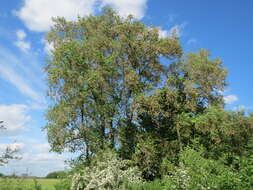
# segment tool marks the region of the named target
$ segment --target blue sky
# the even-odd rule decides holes
[[[169,36],[172,29],[176,30],[182,42],[185,52],[196,51],[200,48],[205,48],[211,51],[212,57],[220,57],[224,62],[224,66],[229,70],[228,79],[229,85],[224,93],[227,109],[244,109],[249,111],[253,109],[252,90],[249,85],[253,83],[251,75],[253,68],[253,56],[252,52],[253,48],[253,1],[249,0],[242,1],[238,0],[194,0],[190,1],[186,0],[137,0],[131,1],[124,0],[2,0],[0,8],[0,84],[1,88],[0,95],[0,120],[4,120],[8,129],[0,133],[0,151],[4,149],[7,145],[20,148],[21,160],[13,162],[0,168],[0,172],[7,174],[15,173],[20,174],[28,170],[31,175],[43,176],[52,171],[65,168],[64,160],[71,157],[67,154],[59,155],[50,152],[45,133],[42,129],[46,122],[44,116],[48,103],[46,92],[47,87],[43,70],[46,57],[50,55],[51,45],[45,42],[44,36],[52,24],[51,16],[63,16],[70,20],[74,20],[78,14],[84,16],[90,14],[96,15],[103,6],[110,5],[122,15],[132,14],[148,25],[154,25],[161,28],[160,33],[161,37]]]

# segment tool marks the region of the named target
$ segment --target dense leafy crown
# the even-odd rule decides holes
[[[149,93],[159,85],[162,81],[162,77],[165,73],[165,67],[161,62],[160,58],[163,57],[171,60],[181,56],[182,52],[180,47],[179,42],[176,38],[159,38],[158,28],[148,27],[130,16],[126,19],[118,16],[115,12],[110,9],[106,9],[104,14],[97,16],[91,16],[83,18],[79,18],[77,22],[68,22],[63,18],[58,18],[54,20],[56,23],[48,35],[49,42],[54,44],[55,49],[52,53],[52,58],[47,62],[46,71],[48,74],[49,94],[53,101],[53,105],[49,110],[47,115],[48,123],[47,128],[49,141],[55,151],[62,151],[65,147],[73,151],[86,149],[85,155],[88,155],[95,151],[96,147],[102,147],[109,143],[112,147],[119,143],[118,138],[119,129],[128,125],[132,122],[131,104],[136,97],[144,93]]]

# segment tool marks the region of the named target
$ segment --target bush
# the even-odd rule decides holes
[[[229,167],[224,165],[222,162],[209,159],[203,157],[203,151],[201,150],[197,151],[191,148],[186,148],[180,155],[180,163],[178,167],[175,167],[174,171],[171,171],[172,175],[167,177],[167,180],[171,182],[168,182],[173,185],[173,189],[197,190],[208,189],[231,190],[236,190],[240,189],[240,181],[238,173],[234,171]]]
[[[126,190],[172,190],[173,188],[172,184],[168,181],[164,179],[158,179],[151,182],[147,182],[138,184],[128,184],[125,186]]]
[[[166,165],[164,164],[169,171],[165,172],[168,174],[161,179],[156,180],[152,182],[145,183],[139,184],[128,184],[126,189],[129,190],[205,190],[209,189],[214,190],[241,190],[252,189],[252,187],[248,186],[244,189],[240,179],[240,176],[238,172],[233,170],[229,167],[224,165],[222,162],[209,159],[205,158],[202,150],[197,151],[193,149],[188,147],[184,151],[180,153],[179,158],[180,163],[178,167],[170,163]]]
[[[246,151],[245,156],[241,157],[239,160],[239,170],[241,178],[242,184],[241,186],[245,188],[243,189],[253,189],[253,138],[249,143],[246,148]]]
[[[136,167],[132,167],[130,161],[120,159],[114,152],[108,150],[97,154],[92,161],[91,166],[84,168],[83,172],[78,174],[74,175],[72,182],[72,190],[94,190],[92,189],[101,190],[113,190],[122,189],[125,183],[141,183],[141,174]]]

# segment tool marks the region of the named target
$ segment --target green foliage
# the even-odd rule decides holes
[[[23,182],[22,180],[11,180],[7,178],[4,178],[0,180],[0,184],[1,190],[25,190],[26,186]]]
[[[144,179],[149,180],[153,180],[156,178],[161,176],[160,169],[161,157],[159,149],[161,147],[158,147],[154,139],[153,139],[149,137],[144,137],[137,145],[136,150],[133,156],[133,159],[141,171]]]
[[[211,189],[215,190],[252,189],[253,173],[253,142],[253,114],[247,114],[241,111],[229,111],[225,109],[222,93],[227,85],[226,80],[227,72],[220,59],[212,59],[208,51],[201,49],[197,52],[184,55],[177,37],[159,38],[159,28],[147,26],[132,17],[122,18],[115,12],[108,8],[99,16],[78,17],[77,21],[70,22],[62,18],[54,19],[55,24],[47,35],[48,41],[54,45],[54,49],[45,68],[47,74],[49,89],[48,93],[52,100],[52,104],[47,113],[47,123],[45,127],[52,150],[56,152],[68,151],[81,154],[73,163],[73,168],[72,190],[91,189],[167,189],[190,190]],[[54,187],[58,189],[70,189],[70,181],[67,179]],[[60,173],[52,173],[47,177],[59,177]],[[168,61],[164,65],[161,60]],[[141,182],[140,176],[146,180]]]
[[[70,180],[66,180],[44,179],[39,179],[23,178],[25,179],[19,178],[14,178],[6,177],[0,179],[0,190],[70,190]],[[69,185],[67,187],[67,181]]]
[[[195,189],[193,190],[202,189],[239,189],[240,185],[239,175],[229,167],[225,166],[223,163],[210,159],[203,158],[204,150],[197,151],[191,148],[186,148],[180,155],[180,164],[175,170],[170,178],[172,179],[175,184],[177,189],[190,189],[188,190]]]
[[[196,132],[194,128],[194,120],[197,115],[202,114],[204,110],[211,106],[223,106],[221,91],[224,89],[225,85],[226,70],[222,68],[221,61],[217,59],[213,60],[209,60],[209,56],[208,52],[204,50],[200,50],[197,54],[192,53],[187,56],[185,60],[181,60],[170,65],[170,69],[168,73],[167,84],[149,96],[140,96],[135,103],[135,105],[138,115],[138,122],[140,122],[140,130],[151,134],[166,141],[174,142],[176,139],[177,143],[177,149],[182,150],[184,144],[188,144],[195,134]],[[206,80],[210,77],[210,81]]]
[[[226,111],[219,107],[210,107],[205,110],[202,114],[197,116],[194,120],[195,128],[198,134],[198,138],[200,139],[200,143],[204,146],[209,150],[207,154],[213,158],[217,159],[225,155],[229,156],[230,155],[236,155],[241,156],[246,148],[243,148],[247,145],[252,137],[253,128],[253,124],[251,116],[246,116],[244,113],[235,111]],[[231,164],[231,158],[226,158],[230,160],[228,164]]]
[[[66,171],[55,171],[57,172],[52,172],[48,174],[47,174],[46,178],[50,178],[48,179],[52,178],[50,179],[56,178],[54,179],[59,178],[66,178],[68,175]]]
[[[19,179],[17,178],[15,179],[4,178],[0,180],[0,190],[42,190],[42,186],[38,183],[38,181],[34,179],[32,184],[29,184],[25,183],[24,179]]]
[[[125,186],[126,190],[173,190],[173,187],[170,181],[166,180],[163,180],[157,179],[151,182],[147,182],[139,184],[128,184]]]
[[[47,118],[48,122],[45,128],[47,131],[49,143],[54,151],[61,152],[66,149],[75,152],[81,151],[81,156],[89,159],[90,155],[109,146],[116,148],[120,144],[122,154],[125,158],[129,158],[134,151],[132,147],[134,138],[127,138],[135,134],[128,134],[129,130],[132,131],[134,120],[132,111],[132,103],[136,98],[144,93],[148,93],[162,84],[162,79],[167,68],[161,62],[160,58],[164,58],[170,61],[181,56],[182,52],[178,38],[159,38],[159,29],[154,27],[149,27],[130,16],[127,18],[122,18],[110,9],[105,9],[104,14],[97,16],[79,17],[77,21],[73,22],[69,22],[62,18],[54,19],[55,24],[48,34],[48,41],[54,45],[54,49],[45,69],[47,74],[49,89],[48,93],[52,100],[52,104],[47,113]]]
[[[71,180],[69,179],[61,179],[59,182],[54,185],[54,189],[57,190],[71,190]]]
[[[251,140],[246,147],[245,155],[239,159],[239,170],[241,175],[242,185],[245,189],[249,189],[253,187],[253,139],[251,139]]]
[[[42,188],[41,183],[40,185],[36,179],[34,179],[33,189],[36,190],[42,190]]]
[[[200,190],[204,189],[223,190],[236,190],[243,189],[239,173],[235,171],[231,168],[227,166],[225,166],[222,162],[204,158],[203,155],[203,150],[197,151],[191,148],[187,148],[182,152],[180,154],[180,161],[179,166],[170,167],[169,175],[164,175],[162,179],[151,182],[139,184],[130,184],[127,189],[138,190],[186,190]],[[248,186],[249,189],[253,186]]]

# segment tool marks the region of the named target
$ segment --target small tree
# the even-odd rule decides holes
[[[11,160],[15,159],[19,159],[18,158],[16,155],[16,154],[18,151],[19,150],[15,148],[15,149],[8,147],[1,153],[0,154],[0,166],[2,166],[6,164]],[[2,130],[6,129],[3,124],[3,121],[0,121],[0,130]]]

